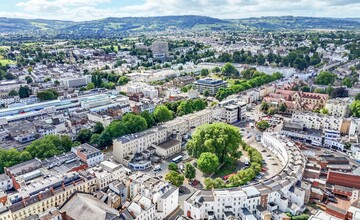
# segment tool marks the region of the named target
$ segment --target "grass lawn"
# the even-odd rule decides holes
[[[0,64],[4,66],[8,64],[14,64],[17,62],[7,59],[1,59],[0,62]]]
[[[100,48],[104,49],[112,47],[110,45],[108,46],[101,46]],[[118,48],[117,45],[114,45],[114,48],[115,52],[118,52]]]
[[[221,77],[215,74],[211,74],[213,73],[209,74],[208,78],[209,77],[216,79],[223,79]]]
[[[218,170],[216,171],[215,176],[220,177],[222,177],[228,175],[237,171],[237,167],[236,162],[236,161],[229,163],[228,163],[223,166]]]

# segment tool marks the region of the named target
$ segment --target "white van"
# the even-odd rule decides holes
[[[156,172],[161,170],[161,166],[160,165],[156,165],[153,170],[154,171]]]

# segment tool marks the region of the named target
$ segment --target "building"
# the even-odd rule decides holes
[[[282,129],[280,133],[288,137],[291,137],[292,139],[299,140],[303,142],[318,146],[322,146],[323,141],[322,134],[322,130],[320,130],[309,128],[305,128],[303,124],[299,121],[292,121],[290,122],[284,122]]]
[[[157,155],[164,158],[168,158],[176,154],[181,152],[182,148],[181,147],[181,141],[174,139],[170,139],[166,141],[161,143],[162,144],[155,145]]]
[[[350,112],[349,106],[353,100],[354,99],[348,98],[338,98],[334,99],[328,99],[325,105],[325,109],[327,109],[329,115],[340,117],[348,117]]]
[[[219,103],[218,105],[219,109],[217,109],[218,115],[217,113],[217,117],[219,120],[223,120],[230,124],[246,119],[246,116],[247,106],[246,102],[238,102],[237,100],[231,99],[233,100],[225,100]]]
[[[311,111],[316,109],[320,109],[324,108],[326,103],[329,98],[329,96],[325,94],[313,93],[298,91],[294,91],[281,89],[277,89],[274,93],[271,93],[263,99],[264,101],[272,104],[273,105],[278,106],[282,104],[285,104],[287,108],[286,112],[293,112],[297,110],[309,110]]]
[[[81,192],[74,192],[61,206],[59,209],[61,214],[62,219],[66,219],[87,220],[91,219],[102,220],[121,220],[118,210],[112,208],[96,198],[90,194]]]
[[[198,80],[193,83],[194,89],[198,90],[202,95],[205,91],[208,91],[210,95],[215,95],[220,88],[226,88],[227,86],[227,82],[220,79],[207,78],[203,78]]]
[[[155,147],[157,152],[167,157],[178,152],[179,147],[179,143],[171,142],[173,143],[170,148],[165,151],[160,147],[158,145],[171,139],[175,135],[176,137],[184,135],[196,127],[213,121],[213,111],[210,109],[206,109],[201,111],[180,117],[153,128],[134,134],[123,136],[114,140],[113,145],[113,155],[115,160],[127,166],[131,163],[133,168],[141,169],[145,169],[149,168],[151,164],[148,160],[147,155],[154,151]]]
[[[152,204],[154,204],[156,208],[155,215],[154,219],[166,219],[173,211],[177,209],[179,205],[178,200],[179,196],[179,192],[178,188],[170,185],[166,182],[160,178],[156,177],[152,177],[148,175],[141,173],[136,173],[130,176],[129,175],[128,190],[129,194],[129,198],[135,198],[141,196],[146,198],[150,200]],[[149,205],[150,208],[150,202]]]
[[[325,129],[336,131],[341,131],[343,122],[343,118],[340,117],[323,115],[318,113],[308,112],[295,112],[292,116],[292,120],[301,122],[304,127],[310,129],[322,130]]]
[[[111,182],[118,181],[125,178],[126,177],[126,173],[125,169],[123,165],[114,163],[109,161],[104,161],[99,164],[99,165],[88,170],[86,171],[90,174],[96,177],[97,179],[98,188],[101,189],[105,189],[103,188],[108,187]]]
[[[96,165],[100,163],[104,160],[104,156],[102,152],[96,148],[86,143],[85,143],[75,148],[72,148],[72,152],[73,152],[85,163],[90,167],[96,166]]]
[[[242,189],[227,189],[211,191],[201,190],[196,191],[194,194],[184,201],[184,215],[189,218],[196,219],[227,219],[230,215],[236,218],[246,214],[243,209],[245,209],[253,213],[255,212],[257,206],[260,205],[260,192],[256,188],[252,187],[246,187]],[[252,213],[251,215],[255,218],[255,217]]]
[[[13,184],[12,180],[8,175],[4,174],[0,174],[0,191],[4,191],[9,190],[13,188]]]
[[[66,78],[61,80],[65,88],[75,88],[85,86],[89,83],[91,82],[91,75],[85,75],[85,76],[70,78]]]
[[[169,49],[168,42],[159,40],[157,40],[152,43],[151,48],[154,60],[160,60],[165,61],[169,56]]]
[[[248,219],[253,220],[258,219],[271,220],[269,219],[280,220],[287,219],[286,211],[295,215],[305,210],[305,203],[309,200],[310,194],[310,184],[302,181],[302,177],[304,172],[304,165],[306,160],[300,149],[292,142],[289,139],[269,133],[264,133],[261,139],[261,143],[279,159],[283,167],[281,171],[274,176],[256,183],[252,183],[244,187],[229,188],[223,189],[197,190],[188,199],[184,201],[184,215],[190,219]]]

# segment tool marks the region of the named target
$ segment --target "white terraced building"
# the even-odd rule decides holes
[[[179,135],[183,135],[195,128],[203,124],[213,122],[213,111],[210,109],[206,109],[186,116],[180,117],[156,127],[135,134],[124,136],[114,140],[113,147],[113,156],[116,161],[128,166],[130,162],[133,158],[136,153],[142,153],[145,151],[152,151],[148,148],[154,148],[164,142],[170,139],[170,136],[174,134]],[[174,152],[170,153],[174,155]]]
[[[290,212],[295,215],[305,210],[304,204],[309,201],[310,193],[310,184],[302,180],[306,159],[300,150],[294,143],[283,137],[268,133],[264,133],[262,137],[261,142],[267,149],[275,154],[279,159],[283,168],[278,174],[260,182],[241,188],[241,187],[225,189],[198,190],[184,202],[184,215],[193,219],[233,219],[268,220],[272,219],[279,220],[286,216],[285,212]]]

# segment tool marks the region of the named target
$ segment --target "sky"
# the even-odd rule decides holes
[[[0,0],[0,17],[25,18],[38,18],[63,20],[82,21],[99,19],[109,17],[123,17],[179,15],[201,15],[224,19],[235,18],[241,18],[267,16],[283,16],[287,15],[300,16],[329,17],[337,17],[341,18],[348,17],[360,17],[360,0]]]

